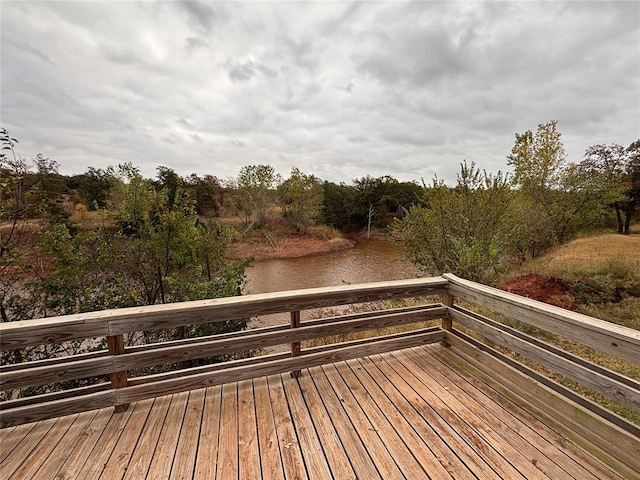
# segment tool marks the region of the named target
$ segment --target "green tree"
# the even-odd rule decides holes
[[[606,145],[602,144],[591,146],[586,150],[584,159],[574,167],[575,175],[582,179],[585,184],[589,185],[590,189],[603,205],[610,207],[615,211],[618,233],[629,234],[630,223],[640,203],[640,139],[626,148],[617,144]]]
[[[185,179],[185,186],[188,196],[192,201],[199,215],[212,216],[219,216],[220,206],[223,200],[223,189],[220,182],[215,176],[207,175],[200,177],[194,173]]]
[[[277,188],[281,181],[280,175],[276,173],[273,167],[269,165],[250,165],[242,167],[237,178],[237,187],[241,196],[242,207],[245,212],[255,212],[255,217],[252,224],[259,229],[267,223],[271,211],[277,200]],[[248,213],[247,220],[250,220],[252,214]]]
[[[75,183],[77,183],[77,190],[83,203],[91,210],[98,210],[106,207],[110,188],[110,180],[109,176],[105,170],[89,167],[85,173],[74,178]]]
[[[508,265],[509,259],[507,211],[513,195],[509,185],[509,179],[500,173],[492,175],[463,162],[455,187],[449,187],[436,177],[424,191],[424,205],[417,204],[409,208],[403,219],[396,219],[392,227],[395,234],[401,239],[404,250],[410,260],[429,274],[452,272],[472,280],[488,283],[493,282]]]
[[[293,167],[291,173],[290,177],[278,186],[278,191],[280,202],[283,208],[283,215],[291,221],[298,232],[306,234],[311,226],[315,225],[320,217],[324,198],[324,192],[322,183],[316,176],[302,173],[298,168]]]
[[[517,187],[527,211],[538,210],[535,216],[544,220],[544,224],[549,226],[551,235],[555,241],[562,243],[592,220],[589,210],[592,206],[592,199],[590,190],[580,177],[573,174],[573,168],[566,163],[566,155],[557,126],[556,120],[539,125],[535,134],[530,131],[515,135],[516,139],[511,154],[507,157],[508,163],[514,168],[513,185]]]

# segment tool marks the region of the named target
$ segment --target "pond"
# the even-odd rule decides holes
[[[412,264],[403,259],[401,249],[396,243],[384,240],[357,241],[355,248],[295,258],[269,259],[256,262],[247,269],[247,282],[244,293],[265,293],[279,291],[348,284],[353,284],[413,278],[420,276],[419,270]],[[252,322],[252,326],[263,326],[287,323],[289,319],[288,313],[261,317]],[[303,318],[307,318],[303,311]]]

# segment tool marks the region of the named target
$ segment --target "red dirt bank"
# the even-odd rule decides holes
[[[576,303],[576,299],[568,286],[559,280],[552,278],[548,279],[538,275],[530,274],[514,278],[500,285],[498,288],[506,291],[567,309],[574,307]]]

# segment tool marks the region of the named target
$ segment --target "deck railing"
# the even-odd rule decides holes
[[[105,407],[124,409],[132,402],[188,390],[284,372],[296,375],[304,368],[440,341],[458,356],[462,368],[473,368],[476,375],[499,385],[505,395],[515,397],[542,416],[590,440],[606,452],[615,444],[622,462],[640,471],[640,427],[566,388],[493,347],[502,347],[529,359],[612,400],[634,412],[640,413],[640,383],[459,305],[471,303],[598,350],[639,367],[640,363],[640,332],[514,295],[447,274],[439,277],[311,289],[105,311],[0,324],[0,346],[2,351],[106,336],[108,348],[102,351],[0,366],[0,388],[5,391],[108,375],[110,380],[94,385],[0,402],[0,426],[5,427]],[[218,322],[284,312],[291,313],[291,323],[219,335],[125,347],[124,335],[150,330]],[[440,295],[441,301],[414,306],[301,321],[300,311],[410,297],[433,300],[432,295]],[[276,345],[290,345],[290,352],[276,353],[141,376],[129,376],[129,372],[145,367],[169,364],[267,349]],[[304,341],[437,319],[441,324],[431,327],[311,348],[300,348]]]

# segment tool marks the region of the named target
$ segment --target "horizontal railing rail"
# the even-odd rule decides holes
[[[459,325],[484,337],[487,352],[493,343],[528,358],[636,412],[640,411],[640,382],[609,370],[534,337],[456,304],[459,299],[469,302],[615,356],[635,365],[640,365],[640,332],[538,302],[446,274],[440,277],[321,288],[113,310],[0,324],[0,348],[7,350],[85,339],[107,338],[109,348],[102,351],[0,366],[0,389],[7,391],[105,376],[98,384],[0,402],[0,423],[2,427],[109,406],[123,409],[131,402],[177,392],[276,373],[297,372],[312,366],[424,344],[438,342],[468,356],[468,345],[479,340],[466,338],[455,329]],[[231,333],[142,345],[124,346],[123,336],[143,331],[219,322],[285,312],[291,314],[291,323]],[[300,311],[312,309],[411,297],[424,297],[439,294],[443,302],[301,321]],[[302,342],[334,336],[381,329],[441,318],[441,326],[301,349]],[[212,357],[231,357],[238,353],[268,349],[277,345],[289,345],[290,352],[276,353],[196,366],[184,366],[181,362]],[[131,376],[132,371],[167,364],[175,364],[179,369]],[[591,410],[604,417],[600,406]],[[611,413],[608,418],[616,422],[618,417]]]
[[[4,350],[106,337],[109,350],[0,366],[0,390],[9,391],[109,375],[111,382],[102,382],[95,386],[74,388],[0,403],[0,423],[2,427],[109,406],[124,409],[130,402],[172,393],[265,375],[290,371],[294,373],[316,365],[433,342],[443,342],[443,329],[423,329],[398,335],[390,335],[301,351],[300,344],[305,341],[439,319],[447,316],[447,309],[442,303],[308,320],[294,324],[246,330],[231,333],[142,345],[124,346],[123,336],[149,330],[220,322],[282,312],[294,312],[297,316],[303,310],[403,298],[442,294],[446,292],[447,281],[439,277],[311,289],[115,310],[0,324],[0,344]],[[256,357],[186,368],[182,362],[206,358],[228,357],[290,343],[292,353]],[[132,377],[129,372],[167,364],[178,366],[177,370]]]

